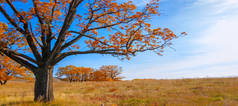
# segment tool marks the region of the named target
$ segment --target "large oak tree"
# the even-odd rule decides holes
[[[166,45],[170,45],[172,39],[176,38],[176,36],[172,31],[167,28],[153,28],[148,22],[152,15],[158,15],[158,0],[152,0],[142,8],[143,7],[137,7],[132,1],[122,2],[122,0],[0,0],[0,19],[0,53],[9,57],[23,66],[31,70],[35,76],[34,101],[51,101],[54,99],[53,92],[53,67],[63,59],[69,56],[81,54],[108,54],[114,56],[118,56],[129,59],[131,56],[135,56],[137,52],[154,51],[160,55]]]

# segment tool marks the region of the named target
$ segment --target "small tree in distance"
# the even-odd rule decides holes
[[[100,67],[99,71],[107,73],[106,74],[106,80],[110,80],[115,81],[120,80],[123,78],[118,75],[120,75],[122,71],[122,67],[118,67],[117,65],[104,65]]]
[[[9,58],[5,56],[0,56],[0,83],[1,85],[5,85],[7,82],[8,81],[14,79],[32,80],[34,79],[31,72],[25,68],[21,66],[15,62],[13,61]]]
[[[152,28],[148,21],[152,15],[158,15],[158,5],[159,0],[152,0],[142,9],[136,7],[136,5],[131,1],[125,2],[121,2],[121,0],[0,0],[0,15],[1,19],[0,24],[0,53],[7,56],[21,65],[31,70],[35,74],[34,101],[42,101],[46,102],[54,100],[53,89],[53,69],[56,64],[68,56],[87,54],[106,54],[114,56],[118,56],[129,59],[131,56],[135,56],[137,52],[154,51],[159,55],[166,46],[171,44],[170,41],[177,37],[172,31],[167,28]]]
[[[90,79],[90,74],[91,74],[93,69],[92,68],[84,67],[78,67],[71,65],[64,67],[59,67],[57,74],[56,72],[56,77],[60,78],[64,80],[72,82],[77,81],[89,81]]]

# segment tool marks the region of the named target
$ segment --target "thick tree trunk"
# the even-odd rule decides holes
[[[38,69],[38,73],[35,74],[35,86],[34,93],[35,93],[34,97],[34,101],[39,102],[37,101],[42,102],[49,102],[54,100],[53,89],[53,67],[49,67],[51,68],[40,68]]]
[[[6,79],[3,83],[4,86],[7,82],[7,81]]]
[[[1,81],[0,79],[0,84],[3,85],[5,85],[7,82],[7,80]]]

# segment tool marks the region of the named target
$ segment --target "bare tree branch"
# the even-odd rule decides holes
[[[2,7],[3,6],[0,6],[0,10],[12,25],[20,32],[24,35],[27,40],[28,43],[30,47],[33,52],[33,53],[36,58],[36,59],[40,60],[40,56],[39,52],[38,52],[36,47],[33,41],[32,36],[29,32],[27,23],[24,23],[24,27],[25,31],[16,24],[16,23],[7,13]],[[17,12],[18,14],[20,13],[18,12]]]
[[[80,51],[66,52],[61,54],[57,57],[53,63],[54,64],[56,64],[63,59],[68,56],[80,54],[104,54],[119,55],[127,55],[124,53],[118,52],[114,49],[106,49],[104,50],[92,50],[84,51]]]
[[[22,28],[18,26],[14,20],[9,16],[2,6],[0,6],[0,10],[7,19],[16,29],[18,31],[23,34],[25,34],[25,32]]]
[[[38,9],[37,2],[34,0],[32,0],[33,3],[36,16],[40,24],[41,28],[41,39],[44,46],[45,48],[46,44],[46,41],[45,36],[46,30],[44,24],[44,20],[40,15]]]
[[[59,33],[59,35],[54,47],[52,51],[52,53],[49,59],[51,62],[51,58],[52,60],[54,56],[55,57],[62,44],[65,40],[65,36],[67,31],[71,25],[73,21],[76,11],[77,4],[77,0],[72,0],[70,4],[68,12],[66,16],[62,27]],[[84,0],[80,0],[81,2]]]
[[[36,64],[38,64],[37,61],[26,55],[19,53],[9,50],[8,51],[8,52],[21,57]]]
[[[17,56],[19,55],[15,55],[13,52],[5,50],[6,49],[1,48],[0,51],[0,52],[4,53],[4,54],[12,59],[23,66],[24,66],[29,69],[34,73],[35,73],[36,67],[37,66],[35,66],[23,59],[19,57]]]

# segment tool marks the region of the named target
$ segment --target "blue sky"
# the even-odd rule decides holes
[[[166,48],[163,56],[159,56],[152,52],[141,53],[131,59],[130,61],[124,59],[123,61],[109,55],[100,55],[94,54],[73,56],[65,59],[56,65],[55,70],[56,73],[57,68],[69,65],[83,66],[88,67],[98,68],[103,65],[117,65],[123,68],[123,75],[125,79],[146,78],[163,79],[186,78],[215,77],[223,77],[238,76],[238,47],[235,45],[238,45],[237,38],[238,40],[238,0],[160,0],[160,10],[161,16],[152,17],[150,21],[153,27],[160,27],[164,28],[166,27],[172,29],[176,33],[187,32],[188,36],[181,37],[173,42],[173,48]],[[150,0],[133,0],[139,8],[143,6]],[[129,0],[121,0],[125,2]]]
[[[173,49],[167,48],[163,56],[159,56],[151,52],[147,52],[139,54],[135,57],[134,57],[129,61],[126,60],[122,61],[116,58],[106,55],[82,55],[69,57],[59,63],[56,67],[61,66],[71,65],[91,67],[97,68],[103,65],[118,65],[123,67],[123,75],[125,79],[146,78],[162,79],[187,78],[216,77],[223,77],[238,76],[238,47],[235,45],[238,45],[237,38],[238,40],[238,0],[160,0],[160,8],[161,16],[152,18],[151,23],[154,27],[167,27],[171,29],[176,33],[179,33],[184,31],[188,33],[188,36],[182,37],[174,41]],[[149,0],[135,0],[137,6],[144,6]]]

